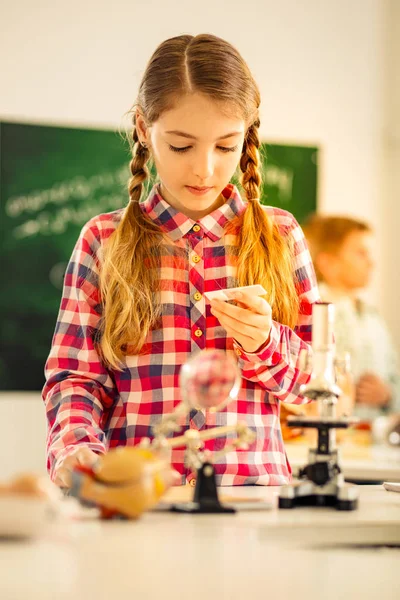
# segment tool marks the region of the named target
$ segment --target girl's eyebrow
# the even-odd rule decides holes
[[[198,139],[194,136],[190,134],[176,130],[171,130],[173,131],[168,131],[165,133],[175,135],[190,139],[196,140]],[[236,131],[238,132],[232,132],[222,136],[221,136],[215,140],[218,141],[232,137],[238,135],[242,133],[241,131]]]

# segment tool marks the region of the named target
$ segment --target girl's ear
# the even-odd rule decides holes
[[[148,125],[147,125],[143,115],[138,108],[135,115],[136,127],[138,136],[140,143],[145,143],[149,147],[150,139],[150,133]]]

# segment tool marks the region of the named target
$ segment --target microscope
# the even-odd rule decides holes
[[[358,487],[345,482],[339,464],[339,451],[336,445],[336,429],[348,427],[357,422],[358,418],[344,417],[336,418],[336,402],[342,392],[336,382],[336,371],[339,362],[335,355],[335,347],[333,338],[334,304],[321,302],[313,305],[312,322],[312,359],[308,355],[306,350],[302,357],[302,367],[306,368],[312,360],[312,373],[309,382],[301,388],[301,394],[318,402],[319,415],[315,417],[300,416],[288,417],[288,426],[307,428],[316,428],[318,433],[317,447],[309,450],[309,461],[299,472],[297,480],[282,487],[279,496],[279,509],[289,509],[298,506],[327,506],[349,511],[358,508]]]

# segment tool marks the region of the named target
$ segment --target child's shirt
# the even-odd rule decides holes
[[[107,369],[100,360],[94,343],[102,311],[99,290],[99,272],[103,247],[122,219],[123,209],[94,217],[83,227],[67,269],[61,305],[50,354],[45,368],[46,382],[43,390],[48,422],[48,469],[54,479],[56,464],[81,443],[99,454],[117,446],[138,444],[143,437],[152,437],[152,428],[180,402],[179,374],[182,366],[194,353],[206,348],[222,349],[235,356],[242,373],[242,385],[237,398],[219,413],[191,410],[181,434],[187,428],[199,430],[245,422],[256,434],[256,439],[247,450],[232,450],[215,465],[218,485],[260,484],[280,485],[289,481],[291,470],[285,452],[279,421],[279,400],[299,404],[309,401],[300,394],[300,386],[309,380],[309,373],[299,367],[299,353],[311,340],[311,322],[312,304],[319,299],[312,263],[301,228],[290,213],[276,208],[263,207],[285,237],[292,238],[294,250],[294,274],[300,299],[300,312],[295,330],[273,321],[269,344],[258,353],[247,353],[229,336],[212,313],[203,292],[236,286],[238,236],[225,231],[226,224],[247,209],[235,186],[228,185],[223,192],[226,202],[220,207],[196,222],[176,210],[160,196],[158,185],[141,205],[142,210],[168,235],[174,246],[162,252],[160,267],[161,327],[150,331],[145,342],[145,352],[126,357],[122,372]],[[195,476],[184,464],[185,448],[172,450],[172,464],[182,475],[182,483],[190,482]],[[206,441],[205,447],[213,451],[221,450],[229,441],[229,436]]]

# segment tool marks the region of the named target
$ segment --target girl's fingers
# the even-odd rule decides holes
[[[247,295],[246,298],[242,292],[239,297],[237,292],[231,299],[238,302],[243,306],[239,306],[217,299],[211,300],[211,306],[217,306],[224,312],[240,320],[244,320],[256,315],[269,316],[271,313],[271,307],[265,300],[259,297],[254,297]]]
[[[254,324],[243,323],[227,315],[222,313],[218,310],[212,308],[211,313],[216,316],[224,328],[233,331],[241,336],[246,337],[254,341],[267,336],[268,333],[264,317],[262,317],[262,322]]]
[[[271,314],[272,310],[268,302],[263,298],[259,296],[254,296],[249,294],[245,292],[228,292],[228,296],[233,300],[237,300],[240,304],[245,306],[247,310],[251,310],[254,313],[266,316]]]
[[[98,455],[90,449],[85,447],[81,447],[76,449],[73,453],[67,456],[62,462],[57,470],[55,481],[56,485],[69,488],[71,485],[71,473],[73,470],[75,465],[79,465],[91,467],[98,461],[99,457]]]
[[[253,344],[260,338],[260,334],[259,330],[253,328],[252,335],[248,335],[248,331],[243,327],[237,327],[235,324],[233,325],[226,319],[222,316],[216,315],[219,320],[222,327],[226,330],[229,337],[232,337],[238,340],[242,346],[246,347]]]
[[[67,488],[71,487],[71,472],[70,470],[63,467],[62,467],[58,470],[54,483],[58,486],[63,488]]]
[[[243,327],[241,326],[247,325],[261,329],[265,327],[267,322],[269,323],[270,320],[267,315],[262,315],[259,313],[255,313],[245,308],[241,308],[237,306],[231,305],[225,302],[217,300],[213,300],[211,304],[211,311],[217,312],[230,319],[232,323],[236,322],[238,326]]]
[[[241,346],[245,348],[249,348],[253,346],[256,340],[236,330],[232,329],[228,327],[224,327],[226,330],[228,336],[233,338],[239,342]]]

